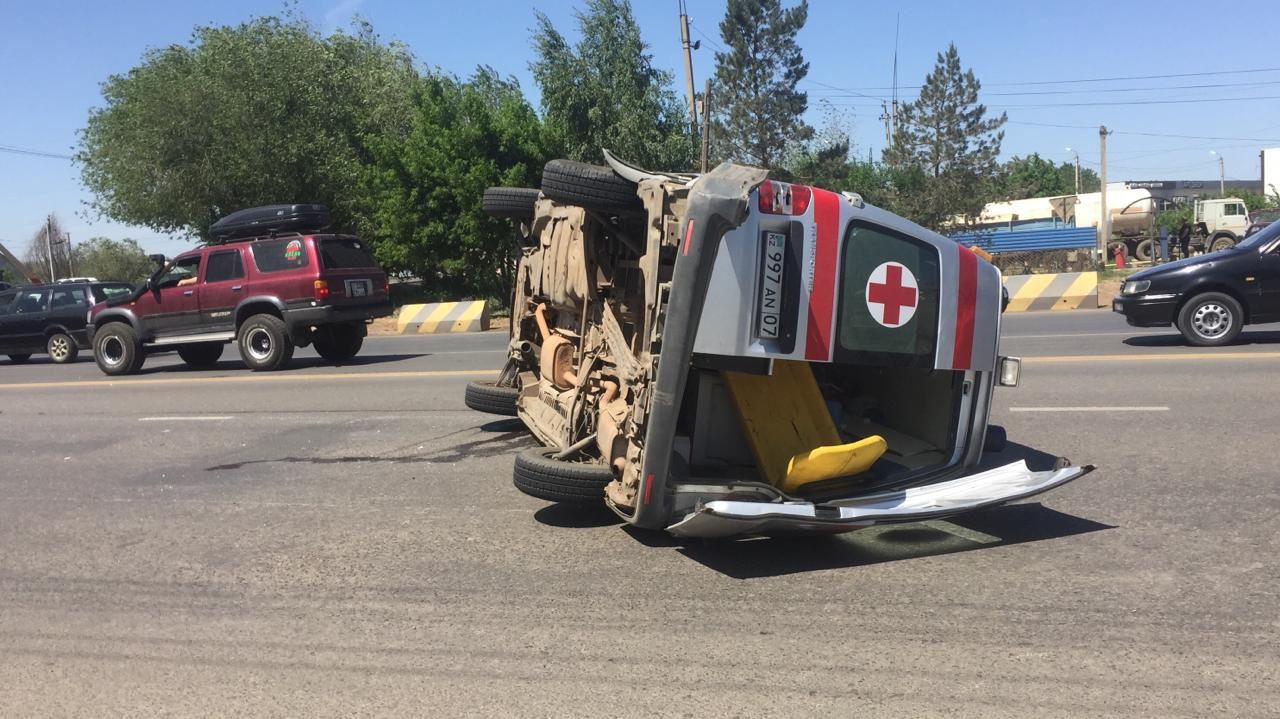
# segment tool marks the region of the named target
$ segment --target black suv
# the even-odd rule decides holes
[[[74,362],[80,349],[88,349],[87,318],[90,307],[94,304],[132,295],[134,287],[128,283],[105,282],[72,282],[16,288],[0,291],[0,354],[7,354],[14,363],[25,362],[34,354],[48,354],[54,363]]]

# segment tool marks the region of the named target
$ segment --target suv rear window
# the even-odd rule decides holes
[[[252,252],[257,271],[265,273],[285,271],[305,267],[308,263],[308,258],[302,238],[294,238],[289,239],[269,240],[252,243]]]
[[[319,251],[322,266],[326,269],[372,268],[378,267],[363,241],[355,238],[329,238],[319,242]]]

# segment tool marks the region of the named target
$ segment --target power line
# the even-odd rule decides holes
[[[722,52],[727,52],[724,47],[705,33],[694,23],[690,22],[689,25],[694,29],[696,33],[713,46]]]
[[[1278,100],[1280,96],[1253,96],[1251,97],[1203,98],[1191,99],[1157,99],[1126,101],[1097,102],[1056,103],[996,104],[986,104],[987,109],[1029,109],[1124,106],[1145,105],[1161,105],[1249,101]],[[855,103],[831,103],[838,106],[863,107],[873,107],[870,105]],[[880,99],[869,96],[863,96],[872,99]]]
[[[1280,68],[1259,68],[1206,72],[1132,76],[1124,76],[1097,78],[1069,79],[994,83],[984,83],[988,87],[1012,87],[1042,85],[1073,84],[1097,82],[1108,82],[1130,80],[1174,79],[1179,78],[1198,77],[1275,72],[1280,72]],[[857,90],[892,90],[892,87],[880,86],[855,88]],[[899,89],[919,89],[923,86],[899,86]],[[850,91],[855,90],[848,88],[840,88]]]
[[[23,155],[55,159],[74,160],[73,156],[9,146],[0,146],[0,152]]]
[[[1072,95],[1104,93],[1153,92],[1177,90],[1214,89],[1233,87],[1254,87],[1280,84],[1280,80],[1239,83],[1214,83],[1157,87],[1106,88],[1078,90],[1048,90],[1004,92],[984,92],[980,93],[985,97],[1064,95]],[[892,96],[872,96],[849,92],[856,96],[887,100]],[[847,95],[830,94],[825,97],[842,97]]]

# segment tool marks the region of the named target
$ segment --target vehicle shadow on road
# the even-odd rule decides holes
[[[279,372],[286,374],[293,371],[312,368],[326,368],[368,366],[411,360],[426,356],[422,353],[392,354],[358,356],[350,360],[336,363],[320,358],[301,358],[291,361],[287,367]],[[249,371],[242,361],[237,358],[222,359],[211,365],[200,367],[193,367],[184,363],[143,368],[138,374],[202,373],[225,371]]]
[[[535,512],[534,519],[540,523],[552,527],[577,529],[596,528],[621,524],[622,520],[601,503],[588,505],[551,504]]]
[[[1135,347],[1194,347],[1178,333],[1168,334],[1140,335],[1124,339],[1123,344]],[[1238,345],[1253,345],[1280,344],[1280,331],[1242,331],[1233,344]]]
[[[876,526],[842,535],[762,537],[733,541],[672,542],[680,554],[726,576],[738,579],[753,579],[824,570],[842,569],[1026,543],[1079,535],[1114,528],[1108,525],[1057,511],[1036,503],[1013,505],[984,510],[949,519],[906,524]]]

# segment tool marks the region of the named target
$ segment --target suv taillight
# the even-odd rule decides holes
[[[323,301],[329,299],[330,293],[328,282],[324,280],[315,280],[313,284],[314,294],[315,301]]]
[[[803,215],[807,210],[811,200],[812,192],[808,186],[772,181],[766,181],[760,185],[758,192],[758,204],[760,211],[771,214],[786,215]]]

